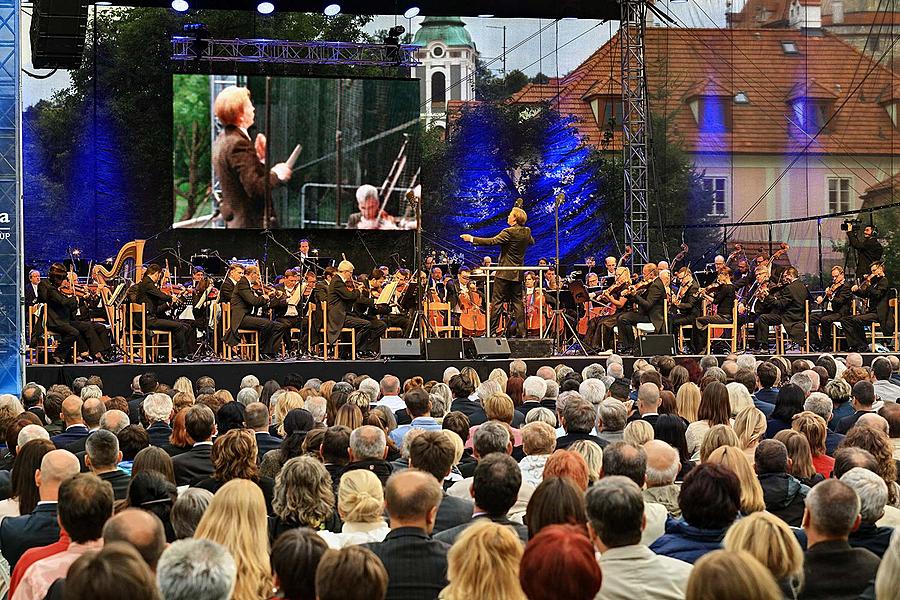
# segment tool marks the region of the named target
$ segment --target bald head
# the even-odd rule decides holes
[[[80,464],[78,458],[68,450],[54,450],[44,455],[42,459],[40,468],[35,474],[35,482],[39,489],[40,499],[44,501],[57,501],[60,483],[80,472]]]
[[[638,392],[638,396],[639,410],[642,414],[647,413],[653,413],[658,412],[661,397],[659,388],[655,383],[647,382],[640,385]]]
[[[851,353],[846,356],[845,363],[848,368],[857,367],[862,367],[863,363],[863,359],[860,353]]]
[[[391,518],[391,525],[392,529],[413,524],[423,528],[430,533],[434,525],[434,520],[443,495],[441,485],[431,474],[414,469],[407,469],[391,475],[385,487],[385,500],[386,508]]]
[[[655,487],[672,484],[675,480],[681,467],[680,458],[677,450],[665,442],[658,440],[649,440],[643,447],[646,454],[646,479],[648,487]]]
[[[889,428],[888,421],[883,417],[876,413],[864,413],[858,420],[856,424],[858,426],[867,426],[885,433],[889,435]]]
[[[95,429],[100,427],[101,418],[106,411],[105,403],[99,398],[89,398],[84,400],[81,408],[82,418],[86,426],[91,429]]]
[[[60,415],[67,427],[76,424],[83,424],[82,411],[83,402],[79,396],[71,395],[65,398],[61,406],[61,411]]]
[[[165,532],[163,524],[157,516],[150,512],[135,508],[128,508],[108,520],[104,526],[102,535],[105,544],[116,542],[124,542],[135,548],[151,569],[155,571],[158,560],[166,546]]]

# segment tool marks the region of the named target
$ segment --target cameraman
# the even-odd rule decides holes
[[[848,221],[846,224],[846,229],[850,245],[857,250],[857,265],[856,272],[857,278],[862,277],[868,274],[872,263],[877,262],[881,259],[884,251],[882,246],[877,239],[877,231],[875,227],[871,225],[863,227],[861,222],[857,221]]]

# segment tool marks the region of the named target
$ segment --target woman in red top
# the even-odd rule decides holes
[[[832,474],[835,460],[826,454],[826,444],[827,424],[822,417],[809,411],[804,411],[794,416],[792,420],[792,429],[800,433],[807,438],[811,450],[813,466],[817,472],[827,479]]]

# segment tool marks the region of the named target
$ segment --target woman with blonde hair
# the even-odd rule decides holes
[[[754,460],[756,448],[760,442],[764,437],[767,426],[767,421],[763,412],[753,406],[742,409],[735,417],[733,428],[740,442],[740,446],[751,463],[752,464]]]
[[[721,599],[738,600],[781,600],[782,595],[774,578],[765,566],[751,554],[745,551],[715,550],[702,557],[695,563],[688,581],[685,600],[717,600]]]
[[[284,419],[289,412],[294,409],[301,409],[305,408],[305,402],[302,396],[298,392],[288,391],[279,396],[275,404],[272,421],[277,433],[280,437],[284,438],[286,434],[284,427]]]
[[[173,385],[173,389],[179,392],[187,394],[190,398],[192,404],[195,400],[195,396],[192,383],[190,379],[184,376],[180,376],[182,377],[177,378]]]
[[[333,508],[335,501],[331,478],[328,472],[320,461],[309,456],[300,456],[288,460],[276,477],[273,509],[275,516],[270,528],[270,536],[273,541],[283,532],[298,527],[307,527],[317,530],[339,531]]]
[[[482,383],[480,378],[477,372],[474,368],[470,367],[465,367],[459,372],[460,377],[468,381],[472,386],[473,390],[477,389]]]
[[[796,599],[802,587],[804,572],[804,558],[803,551],[791,529],[782,519],[764,511],[759,511],[737,521],[729,529],[723,541],[723,548],[730,551],[747,551],[768,568],[786,598]]]
[[[515,414],[515,408],[513,400],[506,394],[502,392],[497,392],[492,394],[483,401],[483,411],[488,421],[497,421],[507,426],[513,441],[513,446],[518,447],[522,445],[522,438],[520,429],[513,428],[512,424]],[[481,425],[476,425],[471,427],[466,447],[472,447],[472,442],[474,434]],[[486,387],[488,384],[497,385],[495,381],[488,381],[483,383],[480,389]]]
[[[494,368],[489,375],[488,380],[496,381],[500,386],[501,392],[506,393],[507,382],[509,378],[507,374],[504,370],[499,368]]]
[[[773,439],[781,442],[786,446],[790,462],[790,473],[803,484],[810,487],[824,480],[823,476],[817,473],[813,464],[810,447],[806,437],[791,428],[778,432]]]
[[[791,428],[806,437],[810,447],[813,466],[816,472],[826,478],[830,477],[834,467],[834,459],[826,454],[827,423],[822,417],[810,411],[803,411],[793,417]]]
[[[487,519],[481,519],[463,531],[449,551],[447,577],[449,583],[438,596],[443,600],[527,600],[519,582],[519,565],[523,552],[522,542],[510,527],[494,523]]]
[[[731,446],[722,446],[711,453],[705,462],[716,463],[728,467],[737,475],[741,488],[740,510],[743,515],[747,515],[765,510],[763,491],[753,467],[741,449]]]
[[[368,393],[364,391],[356,390],[349,395],[347,399],[347,405],[357,407],[361,412],[363,421],[365,420],[370,409],[371,397]]]
[[[570,445],[568,450],[575,452],[583,457],[588,467],[589,482],[589,486],[599,480],[602,467],[602,450],[599,445],[592,441],[588,440],[579,440]]]
[[[648,441],[654,439],[654,433],[653,426],[648,422],[642,419],[637,419],[627,424],[623,431],[623,441],[635,447],[641,447]]]
[[[319,388],[319,395],[323,397],[328,401],[330,400],[331,394],[336,381],[332,380],[329,380],[322,383]]]
[[[234,591],[231,597],[235,600],[257,600],[270,597],[273,583],[268,551],[267,522],[264,498],[258,486],[248,480],[236,479],[225,484],[214,496],[199,523],[194,535],[194,539],[206,539],[220,544],[226,548],[234,559],[237,569]]]
[[[351,404],[345,404],[337,411],[334,422],[334,426],[344,426],[348,428],[352,431],[362,426],[363,424],[363,414],[359,407]],[[367,396],[365,393],[362,394]]]
[[[729,396],[729,403],[732,419],[741,411],[749,407],[754,407],[753,399],[745,386],[741,383],[736,382],[732,382],[727,384],[726,388]]]
[[[715,425],[706,432],[699,449],[699,459],[701,463],[706,462],[711,454],[717,449],[723,446],[732,446],[736,448],[740,448],[741,444],[733,428],[727,425]]]
[[[384,494],[381,482],[372,472],[362,469],[347,471],[341,478],[338,493],[338,511],[343,523],[340,534],[319,530],[318,535],[324,539],[330,548],[339,549],[343,547],[383,541],[390,529],[384,518]]]

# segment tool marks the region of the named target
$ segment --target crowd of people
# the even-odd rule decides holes
[[[134,379],[131,391],[106,389],[101,377],[78,378],[70,386],[26,384],[20,396],[0,395],[0,429],[6,444],[0,460],[0,579],[9,600],[70,599],[193,600],[320,599],[659,599],[900,598],[900,487],[896,478],[900,451],[900,360],[879,356],[867,367],[858,353],[842,358],[822,354],[815,362],[772,357],[762,363],[752,356],[637,359],[628,370],[617,354],[578,373],[563,364],[530,372],[520,359],[482,379],[472,367],[446,369],[441,381],[348,373],[338,382],[289,376],[282,383],[245,376],[234,396],[209,377],[162,382],[149,370]]]

